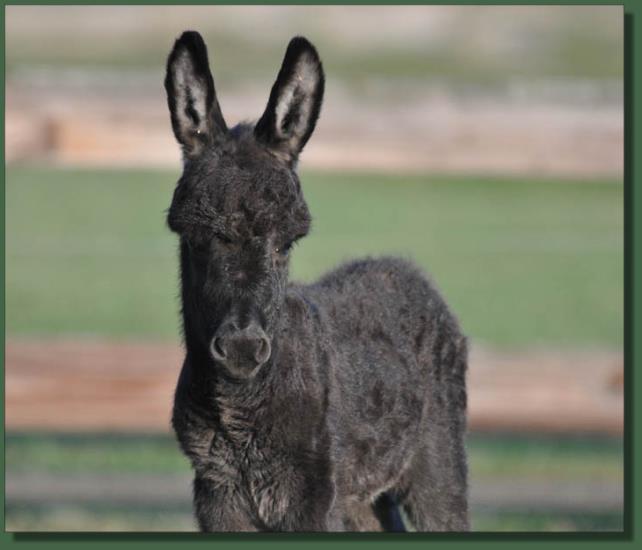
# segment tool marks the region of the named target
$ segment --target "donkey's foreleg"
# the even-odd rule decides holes
[[[194,480],[193,485],[194,509],[199,528],[204,532],[229,532],[256,531],[260,530],[253,523],[241,505],[239,499],[235,497],[233,488],[218,485],[206,478],[197,476]]]

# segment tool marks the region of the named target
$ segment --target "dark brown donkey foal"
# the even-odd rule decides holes
[[[468,530],[465,436],[467,349],[456,320],[433,284],[413,265],[397,258],[363,259],[349,262],[307,286],[288,282],[289,253],[293,244],[309,232],[310,216],[296,171],[297,158],[315,127],[323,98],[324,74],[317,51],[304,37],[291,40],[265,110],[256,124],[240,124],[228,130],[218,102],[204,42],[197,32],[185,32],[176,42],[168,60],[165,84],[174,134],[183,148],[184,166],[168,214],[168,226],[179,235],[183,326],[186,355],[176,391],[172,422],[179,441],[194,470],[194,507],[202,531],[330,531],[393,528],[399,505],[417,531]]]

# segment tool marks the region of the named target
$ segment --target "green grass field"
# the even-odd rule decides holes
[[[44,472],[52,474],[77,473],[121,473],[172,474],[189,472],[188,460],[180,453],[173,437],[153,434],[58,434],[9,432],[7,436],[5,463],[8,472]],[[584,479],[616,481],[622,480],[622,443],[620,439],[575,437],[496,435],[471,435],[468,443],[471,474],[475,479],[493,479],[507,473],[532,479],[580,480]]]
[[[292,253],[292,277],[309,281],[341,261],[354,256],[392,254],[411,257],[432,274],[474,342],[502,347],[617,348],[622,347],[623,271],[623,187],[615,181],[569,182],[537,180],[419,176],[382,176],[304,172],[301,180],[314,219],[312,233]],[[163,171],[75,170],[13,166],[6,173],[6,324],[8,337],[178,340],[178,319],[176,239],[165,226],[164,216],[178,174]],[[77,476],[132,476],[145,486],[161,476],[189,476],[189,468],[170,437],[158,436],[22,434],[8,433],[6,440],[7,480],[41,475],[71,480]],[[622,440],[602,440],[473,436],[469,446],[472,484],[523,478],[530,483],[622,484]],[[135,504],[106,499],[96,501],[8,500],[6,527],[17,530],[193,530],[186,477],[184,501],[157,499]],[[622,510],[500,506],[473,505],[473,527],[480,531],[621,530]]]
[[[623,187],[619,181],[563,181],[541,179],[302,172],[302,183],[314,220],[312,234],[292,251],[292,277],[309,282],[341,261],[357,256],[391,254],[412,258],[431,274],[474,343],[502,348],[623,348]],[[244,24],[215,7],[194,11],[194,23],[205,35],[216,80],[228,93],[271,84],[288,39],[296,32],[313,39],[335,84],[328,83],[328,94],[349,94],[387,109],[390,98],[443,90],[463,102],[469,97],[519,97],[521,84],[528,93],[566,93],[582,102],[587,88],[606,101],[617,102],[622,74],[622,17],[615,12],[555,8],[547,18],[532,8],[501,8],[494,17],[488,7],[467,9],[448,24],[448,33],[398,32],[400,22],[387,21],[384,33],[343,32],[317,9],[313,18],[298,7],[266,21],[243,17]],[[178,175],[176,171],[70,169],[11,165],[6,171],[5,320],[7,337],[179,341],[177,241],[165,226],[165,214]],[[67,530],[194,530],[189,494],[189,466],[170,435],[9,433],[5,437],[6,486],[18,481],[5,504],[5,529],[28,531]],[[169,48],[179,31],[171,13],[157,19],[132,10],[133,19],[87,8],[69,8],[69,15],[86,9],[86,20],[54,15],[62,8],[12,7],[7,12],[6,69],[9,80],[38,86],[53,76],[54,85],[84,93],[86,83],[100,86],[103,94],[117,94],[159,82]],[[474,434],[468,439],[471,487],[494,485],[519,480],[531,486],[622,487],[622,439]],[[574,508],[529,503],[527,490],[521,505],[472,500],[472,528],[477,531],[572,531],[621,530],[623,523],[622,508],[586,504],[598,494],[592,488]],[[122,483],[123,478],[144,496],[130,500],[117,493],[91,497],[91,483]],[[48,480],[77,485],[76,498],[62,497],[38,484]],[[164,498],[144,495],[163,479],[179,479],[179,487]],[[266,33],[243,33],[249,22],[260,21]],[[384,22],[352,15],[352,27]]]
[[[621,348],[623,325],[623,187],[614,181],[568,182],[538,180],[314,173],[302,173],[303,187],[314,219],[312,233],[292,253],[292,277],[309,281],[339,262],[355,256],[393,254],[414,258],[436,281],[474,341],[508,347],[541,346],[568,347],[587,346]],[[95,336],[122,339],[177,339],[178,332],[177,242],[163,221],[178,174],[158,171],[80,170],[10,167],[6,179],[6,324],[8,336]]]
[[[159,499],[133,503],[108,497],[97,499],[82,499],[72,502],[45,495],[37,502],[9,498],[7,502],[7,528],[12,529],[82,529],[178,530],[193,529],[189,498],[189,467],[171,436],[137,434],[133,435],[103,434],[11,434],[7,434],[6,475],[8,480],[21,474],[32,476],[46,475],[70,479],[79,476],[91,481],[92,476],[130,476],[144,494],[146,485],[154,483],[160,477],[185,476],[183,491],[180,498]],[[536,484],[546,480],[580,484],[600,481],[622,484],[622,443],[620,439],[491,436],[470,436],[468,444],[471,488],[480,483],[491,484],[507,476]],[[491,506],[473,499],[472,510],[474,528],[479,531],[572,530],[617,530],[622,528],[621,511],[609,509],[552,509],[536,505],[508,506],[499,502]]]

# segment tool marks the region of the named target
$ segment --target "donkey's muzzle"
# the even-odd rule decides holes
[[[241,371],[246,372],[264,363],[269,359],[271,352],[270,340],[260,326],[253,322],[241,330],[235,324],[225,324],[217,331],[210,344],[210,353],[215,360],[235,372]]]

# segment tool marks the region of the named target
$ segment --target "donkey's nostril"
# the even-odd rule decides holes
[[[214,337],[211,342],[210,349],[212,356],[217,360],[222,361],[226,359],[227,355],[225,347],[225,340],[220,337]]]
[[[260,337],[258,340],[257,347],[255,351],[254,357],[258,365],[266,362],[269,358],[271,353],[271,347],[269,342],[266,337]]]
[[[261,328],[256,325],[252,325],[240,330],[236,329],[227,326],[219,330],[210,342],[210,354],[215,361],[230,369],[246,369],[253,368],[266,362],[271,354],[270,340]]]

